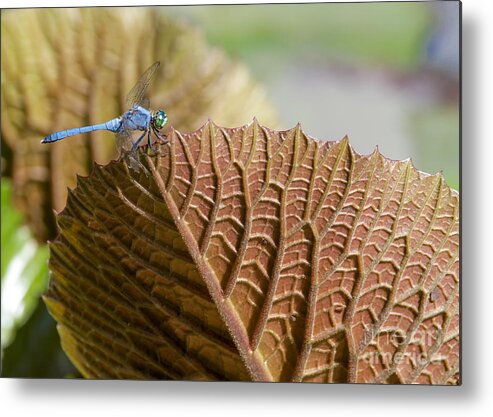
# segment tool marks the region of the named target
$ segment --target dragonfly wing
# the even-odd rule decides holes
[[[148,97],[146,96],[145,96],[138,102],[140,103],[135,103],[142,107],[146,109],[149,109],[150,107],[150,101]]]
[[[132,137],[130,133],[126,128],[125,130],[125,123],[123,123],[122,128],[116,134],[117,147],[120,152],[129,151],[132,149],[133,142]]]
[[[153,64],[144,72],[135,85],[130,91],[127,96],[126,100],[126,104],[128,108],[132,108],[136,105],[139,105],[143,107],[148,108],[149,104],[148,99],[145,98],[145,94],[146,90],[150,83],[152,78],[156,72],[160,65],[159,60]]]
[[[134,142],[131,132],[126,126],[126,119],[124,119],[121,129],[116,134],[117,145],[120,155],[125,161],[128,167],[137,172],[139,172],[142,168],[147,175],[149,175],[147,170],[142,164],[140,160],[140,154],[136,148],[136,150],[132,150]]]

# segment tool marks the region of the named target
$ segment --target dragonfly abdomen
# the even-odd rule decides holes
[[[114,132],[119,131],[122,122],[120,116],[107,122],[99,124],[81,127],[64,130],[50,134],[43,139],[40,143],[48,143],[56,141],[72,136],[83,133],[99,130],[108,130]]]

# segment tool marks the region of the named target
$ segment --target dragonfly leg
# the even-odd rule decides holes
[[[149,149],[151,149],[152,151],[153,147],[151,141],[151,131],[152,130],[148,129],[148,143]]]
[[[139,144],[147,132],[148,131],[144,131],[143,133],[137,140],[133,145],[131,150],[134,151],[136,150]]]
[[[157,129],[152,128],[154,129],[153,130],[157,138],[161,141],[165,143],[165,144],[169,142],[169,141],[166,136],[161,136],[157,130]]]
[[[154,133],[158,139],[158,140],[164,144],[168,144],[169,142],[168,138],[165,136],[161,136],[157,130],[158,129],[153,128]],[[159,152],[161,156],[162,154],[163,156],[163,152]]]

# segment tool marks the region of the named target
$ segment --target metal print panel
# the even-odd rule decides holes
[[[2,19],[2,377],[390,384],[460,385],[460,239],[459,208],[460,2],[377,2],[369,3],[3,10]]]

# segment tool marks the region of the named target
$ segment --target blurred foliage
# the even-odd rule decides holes
[[[251,5],[184,7],[167,7],[170,13],[187,16],[203,27],[208,39],[211,43],[222,47],[233,56],[238,56],[255,68],[255,63],[251,56],[257,56],[262,51],[268,51],[271,59],[271,54],[298,57],[309,53],[321,56],[392,67],[404,70],[415,68],[420,62],[421,46],[431,21],[431,17],[427,6],[418,2],[401,3],[375,2],[373,3],[345,4],[341,3],[328,4],[270,5]],[[222,21],[218,25],[218,15]],[[307,29],[306,22],[310,25]]]
[[[78,377],[79,373],[71,363],[61,348],[60,340],[54,319],[50,316],[44,303],[40,301],[27,323],[18,330],[14,342],[6,348],[3,354],[2,368],[1,377],[14,377],[47,378]]]
[[[2,292],[1,296],[2,328],[2,349],[12,342],[17,328],[23,325],[32,313],[38,303],[40,294],[47,288],[48,278],[48,270],[47,266],[48,254],[48,246],[39,247],[26,226],[22,226],[22,216],[11,207],[11,186],[8,180],[2,179],[1,188],[1,278]]]
[[[1,298],[2,365],[1,376],[6,377],[59,377],[75,371],[61,348],[54,321],[49,315],[44,304],[40,299],[40,295],[46,290],[48,282],[48,271],[47,267],[48,249],[46,245],[40,246],[36,243],[27,227],[22,225],[22,216],[11,206],[11,182],[3,178],[1,184],[1,283],[2,287]]]
[[[440,165],[448,183],[454,189],[459,190],[459,166],[458,159],[459,137],[459,115],[457,106],[453,105],[438,107],[417,112],[410,118],[409,127],[413,133],[414,140],[413,145],[418,155],[420,169],[433,174],[436,170],[436,166]],[[437,162],[437,157],[439,157],[439,164]]]

